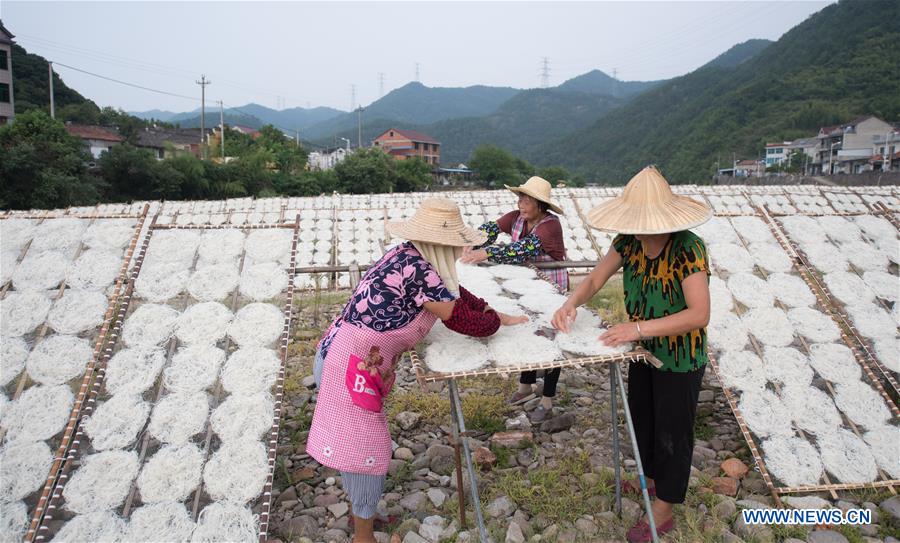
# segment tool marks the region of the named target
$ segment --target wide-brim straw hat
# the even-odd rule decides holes
[[[619,197],[603,203],[588,212],[588,221],[592,227],[605,231],[626,234],[661,234],[686,230],[697,226],[709,220],[713,213],[710,207],[704,203],[687,197],[673,194],[667,181],[654,166],[648,166],[631,179]]]
[[[464,223],[458,205],[450,200],[441,198],[430,198],[423,200],[421,205],[410,219],[404,222],[387,222],[386,229],[391,235],[411,241],[417,241],[450,246],[467,246],[480,245],[487,241],[487,234],[468,226]]]
[[[548,205],[551,210],[560,215],[564,214],[563,210],[551,199],[551,184],[543,178],[534,175],[523,184],[517,187],[512,187],[504,184],[504,187],[516,194],[525,194]]]

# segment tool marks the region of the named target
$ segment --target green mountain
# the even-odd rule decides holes
[[[502,105],[496,112],[484,117],[448,120],[417,128],[442,142],[442,163],[453,164],[467,161],[475,148],[482,144],[490,144],[502,147],[523,158],[533,161],[542,144],[549,139],[558,139],[574,131],[588,126],[600,118],[608,111],[622,104],[625,100],[607,95],[560,91],[556,89],[534,89],[520,92]]]
[[[592,71],[568,80],[556,87],[557,90],[571,92],[579,92],[593,94],[602,94],[618,98],[630,98],[662,83],[662,81],[619,81],[599,70]]]
[[[12,48],[13,83],[15,107],[16,113],[22,113],[28,110],[39,108],[49,111],[48,61],[39,55],[29,53],[21,46],[13,43]],[[54,97],[56,109],[69,105],[80,105],[87,102],[93,103],[65,84],[56,72],[54,72]]]
[[[504,87],[475,86],[462,88],[429,88],[415,81],[393,91],[364,108],[363,115],[369,119],[392,119],[395,124],[422,125],[453,118],[484,116],[491,113],[520,90]],[[348,131],[355,131],[357,126],[357,112],[351,112],[317,124],[305,131],[309,138],[329,138],[333,135]]]
[[[593,180],[608,184],[622,184],[647,163],[655,163],[673,183],[702,182],[710,176],[718,159],[759,156],[765,142],[814,135],[820,126],[841,122],[863,114],[872,114],[893,122],[900,117],[900,2],[895,0],[845,0],[822,9],[747,60],[734,64],[759,44],[743,44],[692,73],[671,80],[640,95],[588,127],[541,147],[540,164],[563,164]]]

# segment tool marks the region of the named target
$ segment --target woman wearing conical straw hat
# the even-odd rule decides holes
[[[631,179],[620,196],[591,210],[588,217],[592,227],[617,234],[609,251],[555,314],[551,324],[566,332],[576,316],[576,308],[591,298],[618,269],[622,268],[625,305],[631,322],[615,325],[598,338],[610,347],[629,342],[638,342],[664,364],[659,370],[644,364],[630,364],[628,374],[628,398],[640,454],[651,495],[656,495],[652,507],[658,533],[662,535],[674,528],[673,505],[684,501],[690,474],[693,449],[693,425],[699,391],[707,360],[706,326],[710,317],[709,273],[705,243],[688,229],[706,222],[713,214],[707,205],[686,197],[674,195],[665,179],[655,167],[649,166]],[[627,534],[630,542],[651,541],[649,523],[642,518]],[[636,491],[636,487],[629,482],[624,485],[626,491]]]
[[[540,177],[534,176],[518,187],[504,186],[518,196],[517,209],[507,213],[495,221],[489,221],[478,227],[489,236],[484,245],[466,249],[461,261],[473,264],[487,260],[494,263],[509,264],[522,264],[528,262],[562,261],[567,258],[561,224],[557,215],[563,213],[563,209],[552,200],[550,183]],[[538,424],[553,415],[552,405],[561,371],[560,367],[545,371],[541,401],[531,414],[531,421]],[[521,372],[519,389],[510,399],[510,403],[517,405],[535,396],[532,387],[536,382],[536,371]],[[544,270],[548,277],[564,290],[568,290],[569,277],[566,268]],[[493,245],[501,231],[511,235],[512,243],[504,245]]]
[[[373,532],[377,504],[380,499],[392,454],[392,446],[382,402],[394,385],[396,363],[402,354],[424,338],[439,318],[450,329],[462,334],[479,337],[492,335],[502,325],[514,325],[527,321],[527,317],[499,314],[457,283],[456,261],[465,247],[484,242],[486,235],[464,224],[457,205],[448,199],[426,199],[408,222],[387,224],[387,230],[394,236],[409,240],[391,249],[369,269],[341,313],[333,322],[318,345],[314,366],[314,374],[319,391],[306,449],[317,462],[342,472],[342,484],[352,504],[355,543],[375,542]]]

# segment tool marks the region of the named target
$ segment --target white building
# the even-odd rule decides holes
[[[326,170],[333,169],[339,163],[345,159],[349,152],[346,148],[337,148],[336,149],[319,152],[318,151],[309,153],[308,158],[308,165],[311,170]]]
[[[15,115],[12,63],[12,53],[13,35],[0,23],[0,126],[12,121]]]

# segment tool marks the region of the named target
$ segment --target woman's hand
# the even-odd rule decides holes
[[[570,325],[575,321],[577,314],[576,308],[566,303],[555,312],[551,322],[553,327],[565,333],[570,333]]]
[[[641,338],[637,328],[637,323],[626,323],[613,326],[599,336],[599,340],[607,346],[612,347],[616,347],[625,343],[634,342]]]
[[[498,312],[498,316],[500,317],[501,325],[506,326],[512,326],[528,322],[529,319],[527,315],[523,315],[513,316]]]
[[[487,260],[488,256],[487,251],[483,249],[479,249],[465,248],[462,257],[461,256],[460,261],[466,264],[476,264]]]

